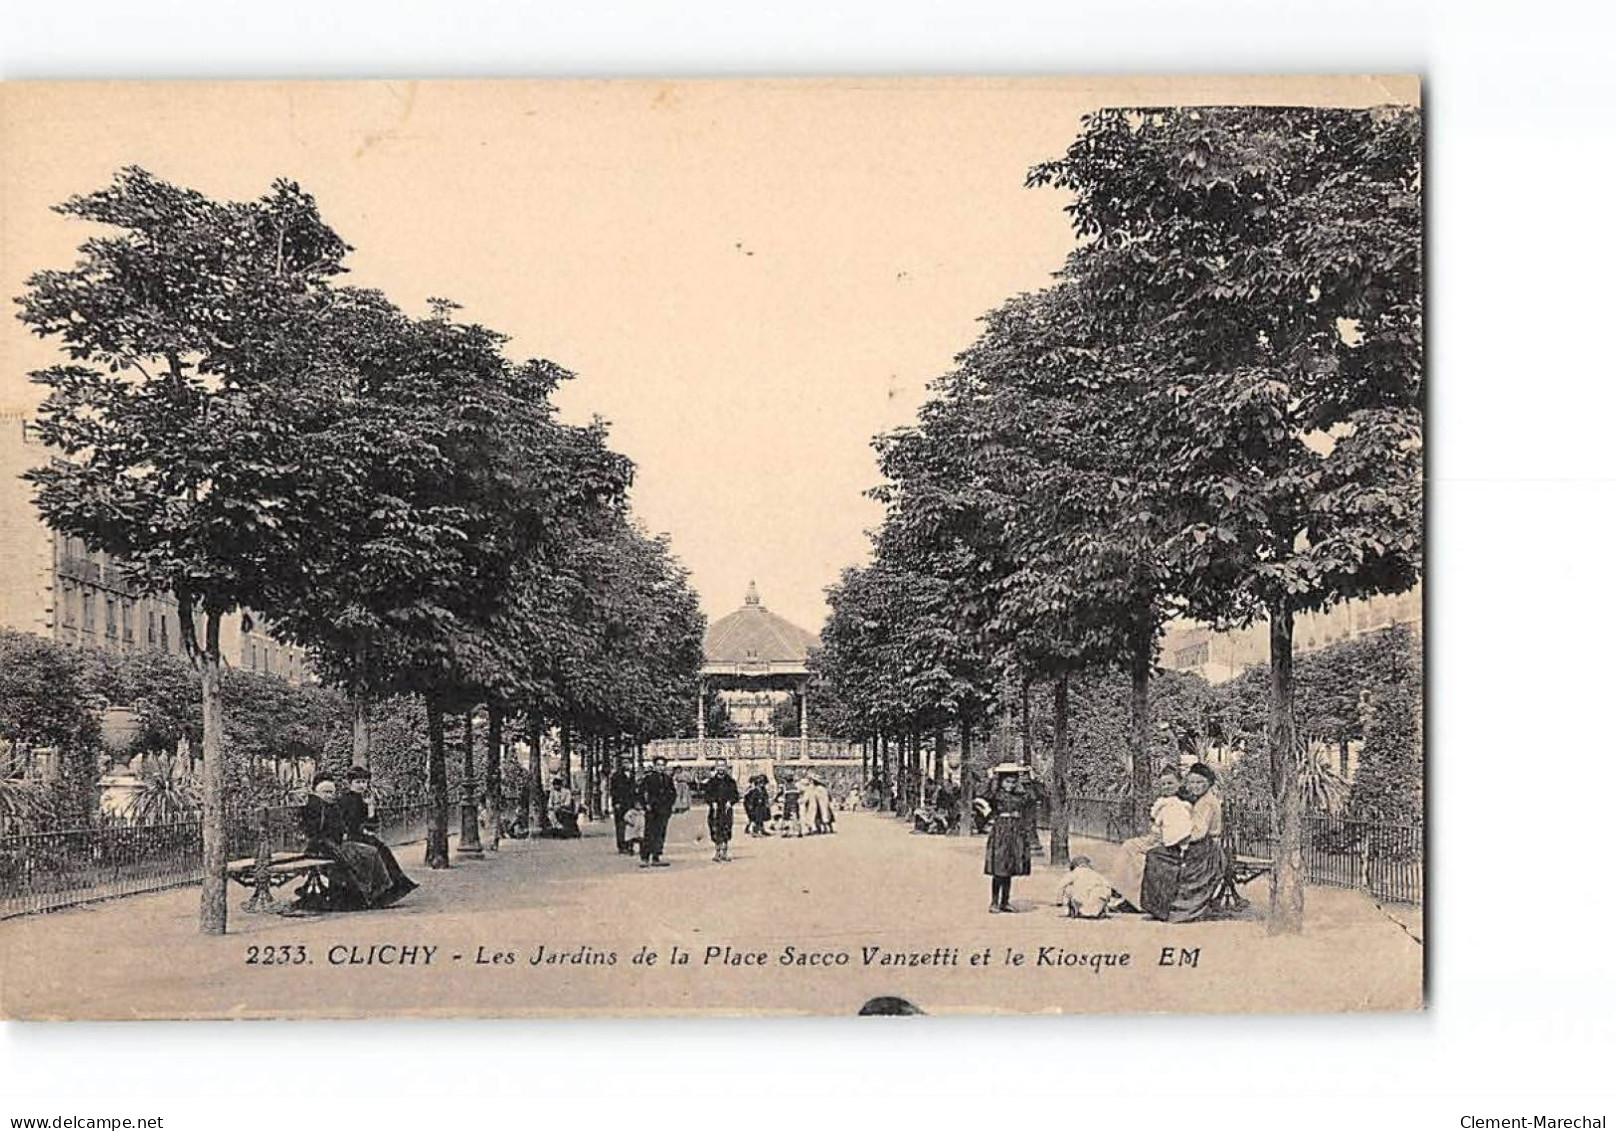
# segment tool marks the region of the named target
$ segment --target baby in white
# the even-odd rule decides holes
[[[1105,917],[1113,892],[1110,881],[1093,869],[1091,858],[1078,854],[1071,859],[1068,875],[1056,902],[1067,909],[1067,917],[1096,919]]]

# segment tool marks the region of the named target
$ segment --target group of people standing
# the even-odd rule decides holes
[[[678,788],[664,756],[656,756],[650,769],[638,780],[626,761],[619,760],[608,782],[618,853],[625,855],[638,855],[640,868],[669,866],[662,858],[665,847],[667,828],[678,799]],[[734,801],[740,800],[737,792]]]
[[[1122,913],[1143,913],[1161,921],[1186,922],[1204,917],[1213,907],[1224,880],[1222,800],[1215,788],[1216,772],[1198,761],[1184,772],[1171,765],[1161,771],[1146,833],[1122,843],[1119,861],[1109,874],[1095,868],[1088,856],[1074,856],[1060,901],[1074,917],[1095,918]],[[1005,762],[994,768],[994,779],[985,799],[991,814],[983,871],[991,877],[990,913],[1015,912],[1009,900],[1014,877],[1030,875],[1037,797],[1028,784],[1028,767]]]

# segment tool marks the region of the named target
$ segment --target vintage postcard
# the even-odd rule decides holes
[[[1407,76],[1162,78],[24,83],[0,85],[0,268],[9,310],[0,338],[0,1016],[54,1019],[1385,1011],[1420,1009],[1424,986],[1423,153],[1419,81]]]

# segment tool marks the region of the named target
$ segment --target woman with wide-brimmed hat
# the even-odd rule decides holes
[[[1013,877],[1029,875],[1031,871],[1028,825],[1034,818],[1035,797],[1025,784],[1026,767],[1018,763],[1005,762],[993,768],[994,780],[987,797],[993,808],[992,823],[985,848],[984,873],[992,877],[991,913],[1014,912],[1009,901]]]

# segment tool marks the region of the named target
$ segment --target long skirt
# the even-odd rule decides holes
[[[1190,922],[1204,917],[1212,910],[1224,873],[1224,857],[1220,840],[1213,835],[1191,842],[1184,847],[1176,892],[1168,917],[1170,922]]]
[[[1157,846],[1145,853],[1140,898],[1135,905],[1152,917],[1164,921],[1169,920],[1173,903],[1176,898],[1183,866],[1183,850],[1178,846],[1167,847]]]
[[[393,881],[379,852],[369,845],[353,841],[346,841],[334,847],[335,858],[342,866],[334,871],[333,886],[347,889],[352,898],[361,906],[370,907],[393,888]]]
[[[714,843],[721,844],[729,842],[733,835],[733,806],[729,803],[716,803],[710,805],[707,820],[709,832]]]
[[[1015,814],[1001,814],[994,819],[985,847],[984,874],[995,876],[1025,876],[1031,873],[1030,845],[1028,827],[1031,823],[1030,818]]]
[[[1223,853],[1219,839],[1211,836],[1170,849],[1153,849],[1147,854],[1140,907],[1154,918],[1171,922],[1190,922],[1204,917],[1211,909],[1223,876]]]

